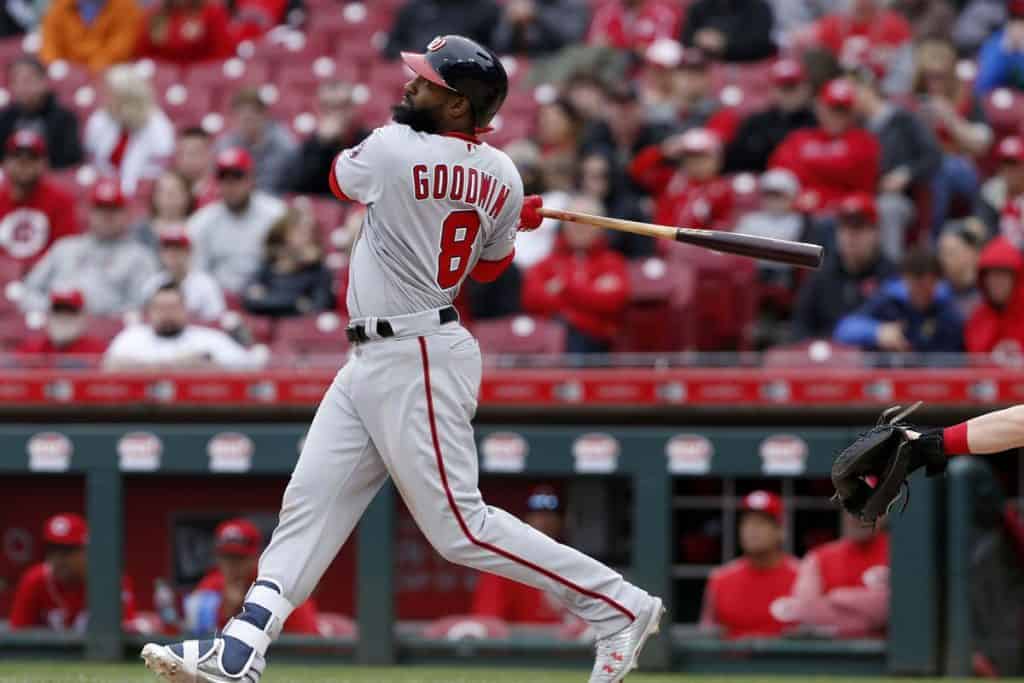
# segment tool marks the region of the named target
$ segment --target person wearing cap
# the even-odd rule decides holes
[[[679,3],[662,0],[613,0],[601,4],[595,11],[587,33],[586,42],[590,45],[630,51],[640,54],[652,43],[659,38],[678,38],[683,19],[683,14]]]
[[[219,192],[215,176],[213,146],[213,140],[211,134],[198,125],[191,125],[182,129],[177,137],[171,169],[181,175],[188,182],[191,194],[194,199],[196,207],[203,207],[219,199]]]
[[[167,282],[175,283],[180,288],[185,300],[186,311],[190,317],[204,321],[217,322],[226,309],[225,298],[219,285],[211,275],[197,268],[193,265],[191,242],[184,224],[163,226],[158,232],[158,254],[161,270],[148,281],[144,287],[147,299]]]
[[[839,78],[829,81],[818,96],[815,111],[819,126],[790,132],[769,158],[769,168],[786,168],[796,175],[804,189],[807,203],[821,210],[831,210],[839,200],[851,193],[874,193],[879,179],[881,151],[878,141],[871,133],[857,125],[855,112],[856,90],[851,80]]]
[[[564,606],[548,598],[547,594],[537,589],[488,572],[480,572],[474,592],[471,610],[472,616],[497,618],[508,624],[562,624],[573,617]],[[549,486],[537,486],[530,491],[526,505],[527,512],[522,520],[541,533],[557,540],[561,538],[564,512],[560,496],[554,488]]]
[[[266,236],[273,224],[282,217],[287,207],[281,200],[255,188],[254,167],[251,155],[244,148],[237,147],[222,150],[216,157],[216,169],[221,198],[197,211],[188,221],[188,230],[193,246],[197,266],[213,276],[224,291],[233,294],[240,294],[256,273],[262,261]]]
[[[798,294],[792,322],[793,341],[818,338],[830,338],[839,320],[844,316],[860,308],[896,271],[895,265],[882,254],[875,205],[871,194],[853,194],[843,199],[837,207],[835,249],[826,249],[824,262],[803,284]]]
[[[185,599],[185,630],[191,634],[199,636],[210,634],[222,628],[230,618],[239,612],[246,593],[256,578],[259,556],[263,548],[263,535],[254,523],[244,518],[227,519],[219,524],[214,532],[215,567],[201,579],[193,591]],[[283,632],[295,634],[319,635],[317,610],[314,601],[310,599],[296,608],[285,622]]]
[[[88,570],[86,559],[86,549],[89,542],[89,531],[85,518],[73,513],[61,513],[48,518],[44,524],[42,538],[45,548],[45,560],[28,568],[22,576],[17,586],[8,618],[10,630],[47,628],[57,631],[70,631],[85,632],[88,620],[86,605]],[[122,619],[128,629],[135,616],[135,600],[131,579],[125,575],[122,579]]]
[[[58,239],[79,232],[74,197],[46,172],[46,144],[44,138],[33,129],[20,129],[11,134],[4,143],[3,178],[0,182],[0,253],[20,262],[26,271],[39,260]]]
[[[696,47],[723,61],[730,62],[749,62],[768,58],[777,51],[773,36],[774,17],[771,5],[764,0],[698,0],[689,5],[683,27],[682,42],[688,46]]]
[[[259,369],[266,361],[265,349],[258,347],[247,349],[221,330],[199,325],[189,324],[184,295],[177,283],[166,281],[150,294],[145,305],[145,321],[125,328],[112,340],[103,360],[104,367],[111,370],[166,369],[219,369],[242,370]]]
[[[57,368],[88,367],[103,354],[106,348],[106,343],[88,334],[87,330],[89,319],[85,312],[85,302],[81,291],[73,289],[66,290],[56,289],[50,293],[50,305],[43,334],[27,336],[16,348],[15,353],[23,356],[18,363],[35,368],[41,365]]]
[[[60,169],[80,164],[83,159],[83,151],[79,135],[78,119],[72,111],[61,105],[50,86],[45,67],[34,56],[22,55],[12,60],[7,67],[7,83],[10,93],[10,103],[0,110],[0,143],[5,143],[15,131],[27,128],[40,132],[46,143],[48,161],[51,168]]]
[[[711,572],[705,588],[700,623],[701,629],[731,639],[750,637],[778,637],[790,626],[794,615],[790,596],[799,566],[798,560],[783,549],[785,521],[782,499],[775,493],[757,489],[746,495],[741,501],[738,540],[742,555]]]
[[[589,17],[589,4],[582,0],[513,0],[504,5],[500,20],[494,30],[491,46],[498,54],[519,54],[536,57],[556,52],[567,46],[582,41],[586,31]]]
[[[725,170],[731,173],[743,171],[763,172],[773,151],[792,132],[800,129],[817,127],[817,121],[811,102],[811,90],[802,62],[788,57],[777,60],[772,64],[770,73],[773,86],[771,103],[765,108],[754,112],[741,121],[734,136],[727,146],[725,154]]]
[[[884,636],[889,616],[889,535],[887,531],[868,525],[846,513],[842,513],[843,538],[819,546],[807,553],[800,563],[792,594],[794,614],[803,631],[826,637],[859,638]]]
[[[231,101],[232,126],[218,140],[215,146],[216,151],[238,148],[247,150],[252,160],[252,168],[256,187],[266,192],[274,192],[285,180],[285,169],[299,147],[287,127],[270,117],[267,105],[257,86],[242,88],[234,94]]]
[[[971,315],[965,328],[965,349],[971,353],[990,353],[995,351],[1009,353],[1016,355],[1024,352],[1024,257],[1016,246],[1004,237],[996,237],[984,247],[978,260],[977,283],[982,299]]]
[[[174,151],[175,128],[155,101],[152,85],[131,65],[118,65],[108,70],[103,76],[104,105],[92,113],[86,123],[83,139],[89,160],[101,174],[120,177],[122,192],[129,196],[135,193],[141,181],[151,181],[159,177]]]
[[[696,228],[730,229],[733,212],[734,194],[731,182],[720,175],[722,160],[722,147],[720,139],[713,131],[703,128],[693,128],[681,134],[671,136],[658,145],[653,145],[641,151],[630,164],[629,171],[633,180],[655,198],[654,223]]]
[[[1007,17],[1005,25],[989,36],[982,46],[978,56],[978,70],[974,82],[975,93],[982,98],[996,88],[1005,87],[1024,89],[1024,81],[1021,76],[1024,71],[1024,0],[1010,0],[1006,3]]]
[[[143,11],[135,0],[55,0],[49,4],[40,26],[42,42],[39,51],[40,59],[47,64],[62,60],[84,66],[97,74],[113,66],[127,62],[134,58]]]
[[[900,352],[961,352],[964,347],[963,320],[948,284],[941,279],[941,267],[934,253],[924,247],[917,247],[907,253],[901,265],[901,277],[888,281],[867,301],[857,310],[843,317],[837,325],[833,335],[835,341],[869,350]]]
[[[984,224],[974,216],[968,218],[948,221],[942,231],[936,244],[936,250],[943,272],[943,276],[949,283],[958,307],[964,320],[968,320],[980,302],[981,296],[978,286],[978,273],[980,254],[988,238]]]
[[[993,231],[1004,236],[1019,248],[1024,250],[1024,139],[1020,136],[1008,136],[998,143],[995,156],[998,162],[997,172],[982,188],[975,211]]]
[[[49,303],[49,293],[56,288],[74,288],[82,291],[88,313],[104,316],[115,316],[134,310],[142,303],[142,287],[158,269],[156,257],[135,239],[130,230],[126,200],[116,179],[102,177],[92,187],[87,233],[65,237],[56,242],[25,278],[19,304],[24,311],[45,311]]]

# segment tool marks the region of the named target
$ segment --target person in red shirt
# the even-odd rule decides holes
[[[48,628],[59,631],[84,631],[87,625],[86,596],[87,574],[86,551],[89,538],[87,523],[79,514],[63,513],[49,518],[44,525],[43,538],[46,545],[46,560],[29,568],[22,577],[16,589],[9,619],[10,629]],[[130,580],[126,576],[122,581],[122,615],[127,628],[131,629],[130,622],[135,619],[135,599]]]
[[[488,572],[481,572],[475,589],[471,612],[472,616],[496,618],[510,624],[564,624],[570,616],[564,606],[549,598],[549,594],[534,588]],[[554,539],[560,539],[563,526],[563,510],[559,496],[553,488],[548,486],[538,486],[531,491],[527,500],[527,513],[523,519],[528,525]]]
[[[806,555],[801,563],[793,592],[796,614],[802,628],[824,636],[849,638],[882,637],[886,630],[889,612],[889,534],[843,513],[843,538],[817,547]]]
[[[106,349],[106,343],[86,333],[88,318],[84,310],[85,303],[83,293],[77,289],[64,289],[56,288],[50,294],[50,306],[44,333],[26,337],[17,347],[15,352],[20,355],[18,363],[24,367],[77,368],[94,366]]]
[[[225,58],[233,54],[235,43],[229,33],[229,17],[224,5],[214,0],[163,0],[152,8],[146,16],[140,33],[138,51],[139,56],[181,65],[185,65]]]
[[[543,316],[560,317],[566,321],[568,333],[566,351],[570,353],[602,353],[608,351],[621,326],[621,314],[628,301],[629,285],[626,262],[623,256],[609,248],[601,231],[588,225],[563,222],[553,253],[525,272],[523,287],[523,306],[526,311]],[[581,196],[570,203],[569,209],[603,216],[604,211],[597,200]]]
[[[683,14],[680,3],[663,0],[614,0],[602,5],[595,13],[590,25],[586,41],[590,44],[628,50],[640,53],[657,38],[675,38],[679,36]]]
[[[720,176],[722,161],[721,141],[712,131],[702,128],[694,128],[641,150],[630,164],[629,171],[634,181],[655,197],[654,222],[658,224],[710,229],[731,229],[734,201],[733,187],[729,180]]]
[[[1017,354],[1024,353],[1024,258],[1019,249],[1004,237],[997,237],[988,243],[979,256],[977,280],[982,299],[965,325],[965,346],[967,351],[973,353],[988,353],[994,351],[1001,351]]]
[[[742,514],[739,525],[739,544],[744,555],[712,571],[706,586],[700,623],[702,629],[717,631],[725,638],[764,637],[780,636],[795,617],[791,595],[799,564],[796,558],[783,551],[784,513],[781,498],[775,493],[759,490],[744,496],[741,505]]]
[[[999,164],[997,177],[1005,187],[1005,201],[999,210],[998,225],[998,232],[1019,249],[1024,249],[1024,139],[1017,136],[1008,136],[999,142],[995,155]]]
[[[3,180],[0,184],[0,247],[6,255],[21,262],[26,273],[57,239],[78,232],[74,198],[69,192],[48,177],[46,170],[46,142],[40,134],[29,128],[12,133],[5,146],[6,153],[3,163]]]
[[[796,175],[805,191],[799,204],[819,210],[829,210],[846,195],[860,192],[874,195],[879,180],[881,151],[877,139],[865,129],[858,127],[853,109],[856,97],[854,86],[847,79],[834,79],[825,85],[818,97],[816,111],[819,127],[800,129],[788,134],[770,157],[769,168],[786,168]]]
[[[240,612],[247,591],[256,579],[259,556],[263,547],[262,534],[252,522],[242,518],[225,520],[215,530],[216,568],[203,577],[192,593],[185,599],[185,626],[188,631],[197,635],[203,635],[221,629],[231,617]],[[293,611],[284,625],[284,632],[296,634],[319,635],[317,608],[312,600],[308,600]]]

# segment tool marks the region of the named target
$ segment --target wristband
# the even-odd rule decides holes
[[[961,455],[970,453],[968,445],[968,433],[967,422],[963,422],[947,428],[943,430],[943,440],[944,450],[947,455]]]

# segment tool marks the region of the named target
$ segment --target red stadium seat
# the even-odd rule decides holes
[[[380,62],[371,67],[367,79],[367,84],[370,88],[375,100],[384,100],[390,105],[396,103],[401,96],[405,85],[412,77],[409,69],[400,62]]]
[[[158,92],[158,99],[161,107],[178,129],[199,124],[204,116],[211,111],[211,96],[208,90],[196,87],[190,87],[180,83],[175,83]]]
[[[654,257],[629,264],[630,290],[630,302],[623,316],[623,325],[613,345],[613,352],[653,352],[678,350],[691,346],[685,341],[691,333],[689,315],[692,309],[687,305],[693,286],[694,271],[672,261]]]
[[[17,346],[25,337],[29,331],[22,314],[16,311],[12,311],[4,314],[0,315],[0,349],[10,350]]]
[[[358,638],[358,626],[352,619],[341,614],[321,612],[317,614],[317,626],[320,636],[326,638],[343,639]]]
[[[840,368],[863,368],[866,359],[865,354],[858,348],[835,343],[828,340],[808,340],[800,343],[775,347],[765,351],[762,360],[764,367],[827,367],[831,369]]]
[[[472,329],[478,340],[483,354],[553,354],[565,352],[565,328],[561,323],[525,315],[516,315],[498,319],[473,322]]]
[[[993,129],[997,138],[1001,138],[1008,135],[1015,135],[1021,133],[1021,124],[1024,119],[1024,93],[1010,88],[999,88],[989,93],[983,101],[983,108],[989,124]]]
[[[342,354],[350,347],[345,333],[346,321],[334,313],[322,313],[315,315],[280,319],[277,323],[274,338],[274,349],[283,348],[302,355],[319,354]]]
[[[236,57],[222,62],[211,62],[192,66],[185,74],[185,83],[190,93],[206,92],[209,96],[211,110],[225,109],[229,106],[231,97],[240,89],[247,86],[262,86],[270,81],[270,71],[265,63],[257,61],[247,61]]]
[[[124,327],[124,321],[118,317],[94,317],[89,320],[88,328],[88,333],[100,340],[109,343]]]
[[[701,350],[716,351],[748,348],[752,340],[753,323],[757,307],[756,263],[750,259],[723,254],[687,245],[674,244],[669,246],[669,258],[678,263],[687,264],[695,269],[694,304],[696,347]]]

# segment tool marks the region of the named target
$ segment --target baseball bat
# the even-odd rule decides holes
[[[821,246],[808,243],[721,231],[691,228],[680,228],[594,215],[542,206],[538,211],[541,216],[557,220],[587,224],[593,226],[686,243],[711,249],[716,251],[746,256],[763,260],[814,269],[820,267],[823,251]]]

